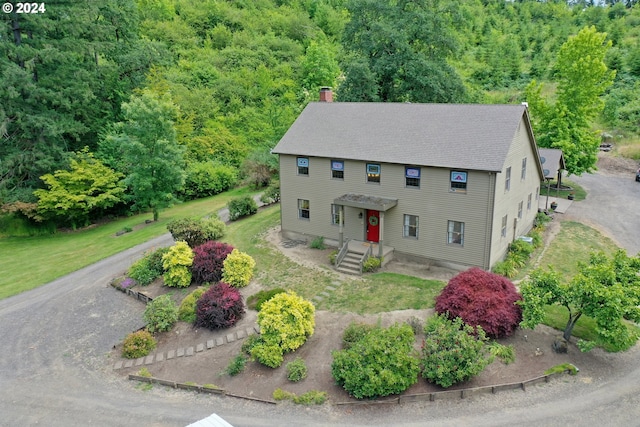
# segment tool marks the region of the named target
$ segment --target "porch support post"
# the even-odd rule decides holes
[[[344,211],[344,205],[339,205],[339,248],[342,248],[344,243],[344,229],[343,225]]]
[[[379,234],[380,232],[379,239],[379,244],[378,257],[382,259],[383,253],[383,249],[384,227],[384,211],[380,211],[379,214]]]

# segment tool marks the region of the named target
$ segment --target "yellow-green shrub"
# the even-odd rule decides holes
[[[311,302],[290,291],[286,293],[281,293],[264,303],[258,315],[258,323],[261,330],[262,342],[255,345],[251,351],[251,355],[261,363],[274,368],[281,365],[284,353],[295,350],[304,344],[309,336],[313,334],[315,326],[315,308]]]
[[[196,318],[196,313],[195,315],[197,301],[208,288],[204,286],[200,286],[193,291],[183,299],[179,307],[178,314],[179,320],[191,323],[195,322]]]
[[[147,356],[156,346],[156,341],[151,334],[151,333],[146,330],[139,330],[128,335],[123,342],[122,356],[126,358],[132,359]]]
[[[253,276],[253,272],[255,267],[255,262],[252,257],[247,254],[234,249],[226,258],[223,264],[223,270],[222,281],[227,283],[234,287],[239,288],[247,286]]]
[[[192,276],[189,268],[192,265],[194,256],[193,252],[186,242],[182,241],[178,241],[175,245],[171,247],[167,253],[162,258],[163,268],[165,269],[165,273],[163,276],[165,284],[171,287],[187,287],[190,285]]]

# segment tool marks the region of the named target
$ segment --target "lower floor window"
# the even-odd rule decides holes
[[[419,220],[418,216],[404,214],[404,219],[403,236],[406,237],[418,238],[418,234]]]
[[[335,225],[339,225],[340,223],[340,205],[331,204],[331,212],[332,224]]]
[[[309,200],[302,199],[298,199],[298,204],[299,218],[308,219],[310,218]]]
[[[448,221],[447,243],[452,244],[464,245],[464,222],[452,221]]]
[[[502,219],[501,230],[501,235],[502,237],[506,237],[507,235],[507,222],[508,218],[506,214]]]

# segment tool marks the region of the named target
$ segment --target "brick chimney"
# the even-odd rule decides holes
[[[333,96],[332,89],[329,87],[321,87],[320,90],[319,94],[320,98],[320,102],[333,102]]]

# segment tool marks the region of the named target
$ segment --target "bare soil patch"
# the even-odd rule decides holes
[[[638,162],[632,159],[616,156],[610,152],[599,152],[597,164],[598,170],[602,175],[623,175],[627,176],[636,172],[638,168]]]
[[[158,346],[154,354],[163,354],[165,360],[146,366],[154,377],[183,383],[212,384],[234,394],[272,401],[272,394],[276,387],[299,394],[312,390],[326,391],[331,402],[355,401],[340,387],[335,384],[331,375],[332,351],[342,349],[341,337],[344,329],[352,321],[364,322],[386,326],[416,317],[422,320],[431,315],[433,310],[403,310],[362,316],[353,313],[317,312],[315,333],[302,348],[285,356],[285,361],[280,368],[272,369],[255,362],[248,362],[244,371],[233,378],[224,372],[232,359],[241,353],[242,339],[206,350],[206,343],[211,340],[224,339],[238,331],[249,331],[256,326],[257,313],[249,309],[243,320],[233,328],[218,331],[196,328],[180,321],[172,331],[158,335]],[[499,341],[503,344],[515,346],[516,361],[508,365],[496,360],[479,375],[470,381],[453,386],[448,390],[520,382],[542,376],[545,370],[563,363],[572,363],[579,368],[582,381],[589,382],[592,377],[606,374],[610,355],[598,349],[582,354],[573,343],[566,354],[557,354],[551,348],[554,338],[561,333],[546,326],[539,326],[534,330],[519,330],[511,337]],[[266,242],[296,262],[324,273],[330,268],[328,254],[332,249],[321,250],[311,249],[305,243],[291,244],[282,240],[278,228],[267,232]],[[385,270],[430,279],[447,280],[456,273],[450,270],[410,263],[391,262]],[[308,377],[296,384],[287,380],[286,364],[297,357],[303,358],[308,368]],[[421,379],[405,393],[412,394],[444,390]],[[167,360],[168,352],[194,348],[203,343],[205,351]],[[152,297],[167,291],[160,280],[141,290]],[[255,281],[241,292],[245,298],[260,290],[260,284]],[[558,226],[549,227],[544,241],[548,245],[556,233]],[[137,373],[140,366],[115,371],[119,374]],[[174,298],[178,299],[187,295],[191,288],[174,292]],[[113,360],[120,360],[120,346],[114,350]],[[418,334],[415,349],[419,349],[423,337]]]

